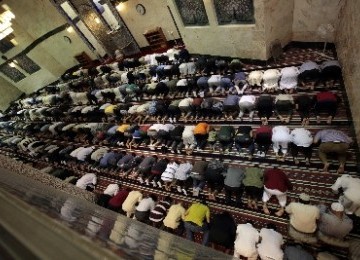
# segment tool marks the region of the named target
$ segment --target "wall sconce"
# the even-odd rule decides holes
[[[15,46],[19,45],[18,44],[18,43],[15,39],[11,39],[10,42]]]
[[[17,60],[15,60],[9,63],[9,65],[10,67],[15,68],[16,66],[15,61]]]
[[[69,33],[73,33],[74,31],[73,27],[71,26],[70,26],[65,30]]]
[[[125,8],[125,7],[124,3],[120,2],[122,3],[118,3],[115,7],[118,12],[120,12],[124,10]]]

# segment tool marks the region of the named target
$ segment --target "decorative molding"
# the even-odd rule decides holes
[[[203,0],[175,0],[176,5],[183,22],[184,26],[204,26],[209,24],[209,22],[205,8]]]
[[[254,7],[253,0],[214,0],[214,5],[216,12],[218,23],[219,25],[230,24],[250,24],[255,23],[254,14]]]

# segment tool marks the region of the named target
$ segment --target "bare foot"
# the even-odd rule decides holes
[[[284,208],[282,208],[276,212],[275,215],[281,217],[284,213]]]
[[[329,116],[327,120],[327,124],[331,124],[332,122],[332,116]]]
[[[328,169],[330,165],[329,163],[325,163],[324,166],[323,170],[324,172],[328,172]]]
[[[252,205],[255,210],[258,210],[258,207],[256,201],[252,201]]]
[[[270,212],[266,205],[263,205],[263,212],[268,215],[270,215]]]
[[[344,165],[340,165],[337,171],[338,174],[343,174],[344,172]]]

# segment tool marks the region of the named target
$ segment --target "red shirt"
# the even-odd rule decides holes
[[[267,134],[272,135],[272,128],[268,126],[262,126],[264,125],[260,126],[261,127],[257,128],[255,133],[258,134]]]
[[[278,190],[282,192],[285,192],[292,189],[292,185],[286,175],[282,170],[278,169],[269,169],[265,171],[264,178],[264,186],[269,189]]]
[[[109,200],[108,205],[115,208],[119,208],[121,207],[123,203],[126,199],[129,193],[129,191],[125,190],[121,190],[113,197]]]
[[[337,100],[336,95],[334,93],[327,91],[325,92],[321,92],[316,95],[316,98],[318,102],[329,101],[331,101],[336,102]]]

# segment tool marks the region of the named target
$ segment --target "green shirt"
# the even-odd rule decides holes
[[[213,130],[211,130],[208,135],[208,137],[207,141],[210,142],[215,142],[217,137],[217,131]]]
[[[186,210],[184,221],[187,221],[192,222],[198,225],[198,226],[202,226],[204,222],[205,221],[209,223],[210,221],[210,212],[209,207],[205,205],[198,202],[199,203],[193,203],[187,211]]]
[[[245,169],[245,177],[243,180],[244,187],[245,186],[251,186],[261,188],[263,187],[263,171],[261,168],[251,167],[250,167]]]

